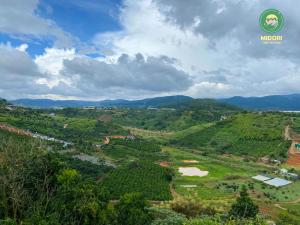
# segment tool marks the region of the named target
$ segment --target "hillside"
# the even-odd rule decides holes
[[[287,152],[290,145],[290,141],[284,141],[283,132],[288,119],[285,115],[279,114],[268,114],[246,113],[240,113],[226,120],[217,122],[215,124],[194,133],[174,139],[170,142],[174,144],[191,148],[196,148],[208,151],[209,152],[214,151],[222,154],[229,153],[239,155],[258,157],[269,156],[283,160],[285,160],[287,156]]]
[[[290,95],[278,95],[259,97],[242,97],[238,96],[230,98],[224,99],[219,99],[219,101],[234,105],[242,108],[260,110],[279,110],[294,111],[292,110],[299,111],[300,109],[300,94],[294,94]]]
[[[176,131],[185,129],[195,125],[220,120],[224,116],[230,115],[240,111],[237,107],[215,101],[216,100],[198,99],[191,100],[182,102],[170,103],[164,107],[158,108],[125,108],[106,110],[92,110],[74,109],[52,110],[46,112],[52,112],[60,115],[64,117],[68,117],[89,118],[94,119],[109,120],[117,124],[124,126],[135,127],[150,130],[161,130]]]
[[[88,110],[77,108],[55,109],[36,109],[13,107],[0,107],[0,163],[0,176],[5,182],[0,183],[0,190],[8,190],[1,198],[0,219],[11,218],[21,221],[29,221],[25,225],[38,224],[45,217],[50,220],[49,224],[66,224],[70,221],[81,221],[77,224],[98,224],[94,221],[119,220],[118,215],[125,209],[119,206],[119,202],[129,202],[127,193],[138,192],[155,208],[158,203],[161,208],[167,206],[177,210],[174,205],[186,205],[186,207],[197,207],[194,215],[206,215],[213,220],[220,214],[228,213],[228,209],[236,197],[236,192],[242,189],[244,183],[250,188],[256,187],[249,192],[257,204],[273,201],[269,207],[282,202],[293,201],[299,197],[298,190],[300,183],[296,182],[277,193],[277,189],[254,184],[251,177],[262,172],[273,174],[273,165],[257,163],[257,159],[263,156],[268,156],[272,159],[285,160],[290,142],[283,139],[283,131],[286,124],[294,120],[293,129],[297,130],[300,121],[296,114],[276,113],[263,113],[245,112],[234,106],[207,99],[198,99],[168,104],[160,108],[111,108]],[[194,167],[208,172],[206,177],[184,176],[177,170],[182,167]],[[137,200],[139,194],[130,194],[135,196],[130,208],[140,204]],[[50,138],[42,139],[33,135],[36,131]],[[52,138],[73,142],[66,146]],[[18,208],[14,209],[5,206],[18,203]],[[162,218],[154,213],[150,215],[155,220]],[[148,132],[154,133],[151,138],[143,137]],[[104,144],[103,139],[110,135],[109,143]],[[131,133],[133,128],[145,132]],[[18,202],[12,200],[17,194]],[[154,135],[165,134],[158,138]],[[195,203],[191,202],[191,198],[195,199]],[[228,157],[225,153],[233,154]],[[105,217],[109,211],[109,218]],[[52,223],[51,218],[56,220]]]

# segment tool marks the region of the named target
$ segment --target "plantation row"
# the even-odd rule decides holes
[[[134,192],[139,192],[143,194],[145,198],[153,200],[169,200],[172,198],[169,187],[169,182],[172,178],[172,174],[170,170],[161,167],[157,165],[150,161],[136,161],[117,169],[111,172],[103,182],[103,186],[109,190],[110,190],[112,199],[117,199],[121,196],[127,193]]]

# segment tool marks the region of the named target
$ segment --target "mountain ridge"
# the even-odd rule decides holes
[[[218,99],[218,101],[224,102],[233,105],[246,109],[261,110],[271,110],[292,111],[296,111],[300,110],[300,94],[290,94],[288,95],[273,95],[258,97],[249,97],[235,96],[230,98]]]
[[[98,107],[121,107],[136,108],[165,107],[174,106],[174,105],[188,102],[197,99],[188,96],[180,95],[173,96],[168,96],[149,98],[142,99],[138,100],[134,100],[118,99],[112,100],[108,99],[99,101],[69,100],[36,99],[18,99],[9,102],[15,105],[27,107],[37,108],[74,107],[74,108],[81,107],[93,106]],[[291,111],[300,111],[300,94],[290,94],[288,95],[273,95],[258,97],[248,97],[236,96],[228,98],[211,99],[221,103],[225,103],[242,108],[252,110],[268,110]],[[198,98],[204,100],[206,98]]]
[[[188,96],[180,95],[173,96],[166,96],[162,97],[148,98],[137,100],[128,100],[122,99],[110,100],[110,99],[99,101],[94,101],[72,100],[63,100],[41,99],[18,99],[9,102],[18,106],[37,108],[41,108],[70,107],[75,107],[73,108],[82,107],[86,107],[90,106],[99,107],[122,107],[141,108],[156,107],[160,107],[172,104],[193,100],[193,98]]]

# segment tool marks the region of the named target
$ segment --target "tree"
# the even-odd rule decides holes
[[[121,196],[120,202],[116,205],[117,223],[119,225],[146,225],[151,223],[152,219],[149,212],[147,208],[148,207],[148,203],[140,193],[132,193],[128,194],[125,194],[122,198]]]
[[[258,207],[252,200],[247,192],[247,190],[246,186],[243,186],[239,196],[236,201],[232,206],[230,211],[229,212],[229,216],[233,217],[244,218],[255,218],[258,213]]]

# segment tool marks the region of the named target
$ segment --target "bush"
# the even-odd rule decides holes
[[[208,207],[205,207],[197,202],[188,200],[179,200],[177,201],[176,201],[171,204],[171,208],[178,213],[184,214],[185,215],[189,218],[190,218],[202,215],[215,215],[216,211],[212,208]]]

